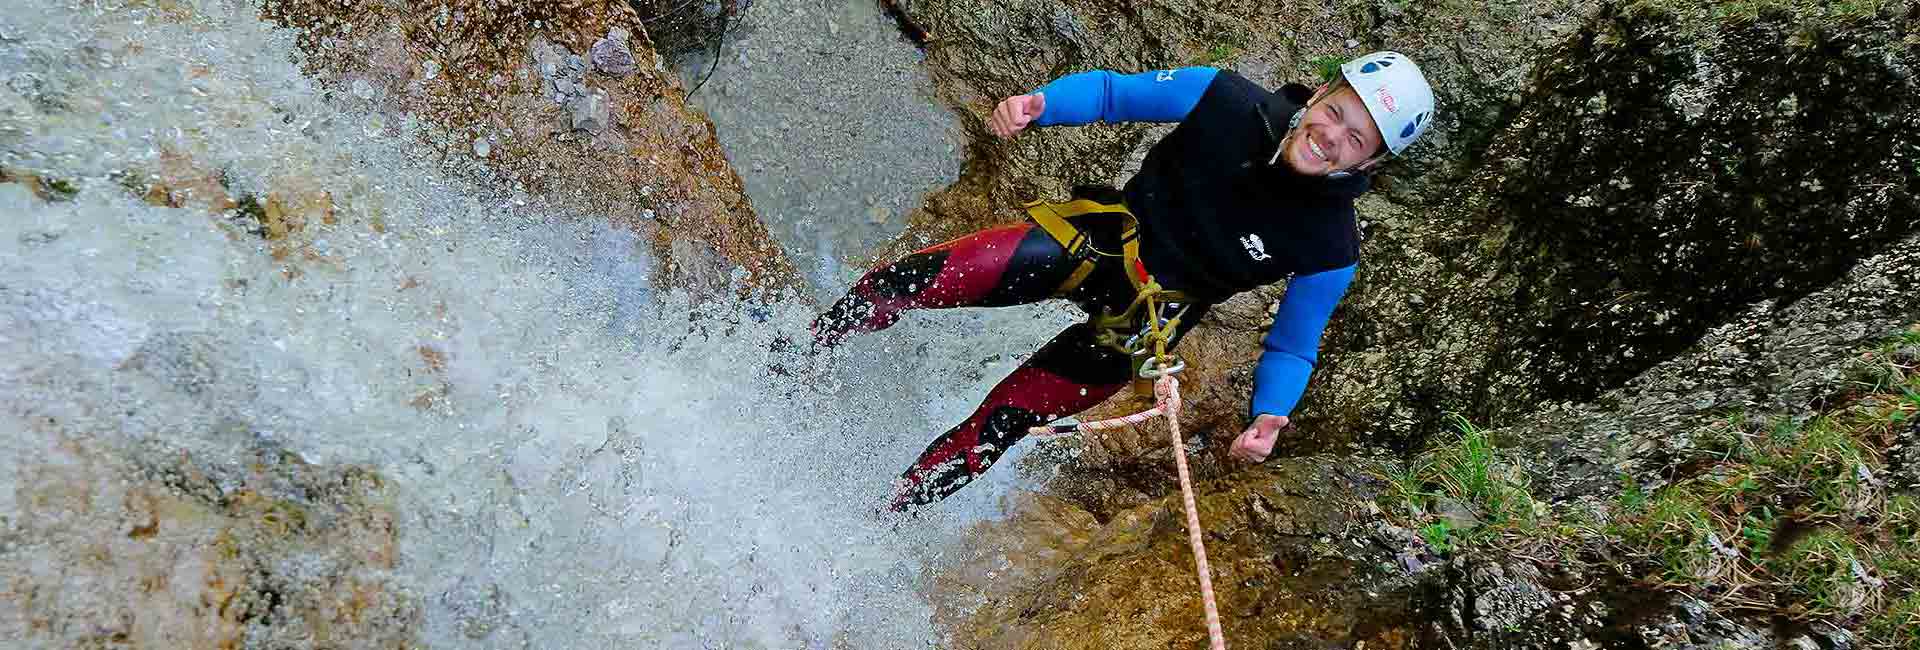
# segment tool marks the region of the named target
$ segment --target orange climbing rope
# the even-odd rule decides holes
[[[1068,425],[1039,426],[1030,428],[1030,434],[1044,436],[1067,434],[1075,431],[1088,432],[1134,425],[1164,414],[1168,421],[1191,547],[1198,574],[1205,619],[1211,650],[1225,650],[1226,646],[1211,582],[1210,570],[1201,534],[1201,529],[1187,463],[1186,451],[1178,420],[1181,403],[1177,370],[1168,371],[1163,364],[1155,383],[1156,407],[1143,412],[1112,419]]]

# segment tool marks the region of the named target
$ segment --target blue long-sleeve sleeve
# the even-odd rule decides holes
[[[1088,71],[1062,77],[1035,91],[1044,95],[1045,105],[1041,115],[1034,121],[1035,126],[1080,125],[1097,121],[1116,122],[1135,121],[1158,122],[1176,122],[1184,119],[1197,103],[1219,71],[1211,67],[1190,67],[1125,75],[1104,71]]]
[[[1291,281],[1263,343],[1263,353],[1255,369],[1250,417],[1266,414],[1289,416],[1304,392],[1317,358],[1319,342],[1332,313],[1353,279],[1357,267],[1351,266],[1297,277]]]

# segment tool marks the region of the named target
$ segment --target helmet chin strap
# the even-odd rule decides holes
[[[1281,157],[1294,136],[1306,113],[1306,106],[1296,110],[1289,119],[1287,135],[1281,139],[1274,153],[1268,161],[1269,167],[1278,164]]]

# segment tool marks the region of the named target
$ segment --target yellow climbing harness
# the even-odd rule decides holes
[[[1148,273],[1139,255],[1138,221],[1123,203],[1105,203],[1087,198],[1077,198],[1064,203],[1030,202],[1024,206],[1035,223],[1061,244],[1071,258],[1080,260],[1075,269],[1056,291],[1054,295],[1065,295],[1081,285],[1097,267],[1101,258],[1120,258],[1135,293],[1133,301],[1123,310],[1117,312],[1104,308],[1089,317],[1088,324],[1095,329],[1097,343],[1132,356],[1135,375],[1145,380],[1179,372],[1185,368],[1184,361],[1166,350],[1190,304],[1190,298],[1182,293],[1164,288]],[[1096,248],[1088,234],[1068,220],[1085,215],[1112,215],[1126,220],[1118,254]],[[1179,307],[1169,319],[1161,311],[1170,304]]]

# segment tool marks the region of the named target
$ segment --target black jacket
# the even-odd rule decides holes
[[[1298,175],[1283,161],[1267,164],[1287,130],[1290,117],[1310,99],[1311,90],[1291,83],[1275,94],[1231,71],[1220,71],[1184,121],[1150,150],[1141,169],[1124,188],[1128,207],[1140,219],[1141,255],[1148,269],[1163,285],[1211,301],[1298,275],[1346,267],[1357,262],[1359,242],[1353,200],[1370,187],[1365,175],[1336,179]]]

